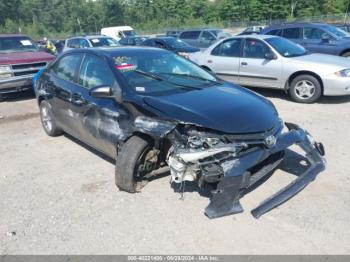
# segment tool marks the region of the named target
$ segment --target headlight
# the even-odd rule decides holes
[[[172,122],[165,121],[149,117],[144,116],[140,116],[135,119],[134,124],[134,125],[137,129],[152,133],[157,134],[160,136],[164,136],[175,128],[177,124]]]
[[[337,76],[342,77],[350,77],[350,69],[345,69],[340,71],[339,71],[335,73]]]
[[[4,65],[2,66],[0,66],[0,78],[4,78],[11,77],[12,75],[12,70],[10,66]]]

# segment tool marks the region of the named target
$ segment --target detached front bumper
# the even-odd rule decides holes
[[[0,78],[0,92],[1,94],[10,93],[30,89],[32,84],[32,79],[34,75],[35,74],[28,74],[30,75],[18,76],[14,76],[7,78]]]
[[[310,165],[308,169],[290,184],[260,204],[258,207],[251,211],[252,215],[257,218],[269,211],[285,202],[297,194],[316,178],[317,175],[325,169],[326,162],[324,158],[324,149],[322,144],[315,142],[309,133],[294,124],[286,123],[289,132],[281,134],[276,138],[275,145],[268,149],[256,148],[237,159],[230,169],[226,170],[224,177],[219,183],[211,198],[211,202],[205,210],[205,214],[210,218],[215,218],[243,212],[243,208],[239,202],[239,198],[243,195],[242,192],[257,182],[256,180],[261,178],[276,169],[283,158],[283,152],[289,147],[293,145],[298,145],[305,153]],[[264,162],[264,165],[257,171],[253,168]],[[256,171],[252,175],[252,170]]]

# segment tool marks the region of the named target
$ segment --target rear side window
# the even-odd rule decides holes
[[[75,73],[80,63],[82,56],[81,54],[69,54],[71,55],[66,55],[64,56],[58,61],[53,65],[52,69],[55,74],[60,78],[71,82],[75,82]]]
[[[79,85],[89,89],[99,86],[108,86],[112,87],[114,82],[114,76],[109,68],[106,63],[105,63],[99,58],[95,56],[91,55],[87,55],[84,59],[80,70],[79,81]]]
[[[232,39],[225,41],[219,45],[213,50],[211,54],[216,56],[235,57],[239,57],[240,55],[241,49],[241,45],[242,39]]]
[[[265,34],[270,35],[281,36],[282,34],[282,30],[280,29],[276,29],[269,31]]]
[[[301,28],[285,28],[283,31],[283,35],[281,35],[285,38],[290,39],[299,39],[301,34]]]
[[[67,46],[70,48],[79,48],[79,39],[70,39],[69,41],[68,39]]]
[[[180,39],[198,39],[199,35],[200,35],[200,31],[185,31],[187,32],[183,32],[180,36]]]
[[[211,33],[207,31],[203,31],[201,38],[204,40],[211,41],[215,40],[216,39]]]

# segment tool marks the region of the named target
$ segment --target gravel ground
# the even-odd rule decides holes
[[[320,141],[324,142],[327,152],[328,168],[315,181],[293,199],[256,221],[249,212],[264,199],[296,177],[280,169],[264,184],[241,200],[245,213],[209,221],[202,213],[208,203],[208,199],[199,195],[198,191],[186,192],[184,201],[169,185],[169,177],[163,177],[148,184],[140,194],[130,194],[118,191],[114,184],[114,164],[66,136],[51,138],[45,135],[39,120],[36,102],[31,96],[23,96],[19,99],[11,98],[0,104],[0,254],[202,254],[350,254],[350,183],[349,176],[350,162],[349,158],[350,138],[349,131],[350,115],[349,98],[327,98],[316,104],[310,105],[295,104],[287,100],[283,93],[276,91],[260,91],[274,102],[284,120],[299,123],[307,129]],[[296,165],[288,158],[283,164],[283,169],[293,171]]]

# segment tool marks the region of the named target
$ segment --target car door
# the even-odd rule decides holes
[[[216,39],[216,38],[213,34],[208,31],[202,31],[202,32],[199,38],[198,47],[201,48],[206,48],[210,46]]]
[[[324,30],[320,28],[312,27],[305,27],[303,31],[303,38],[302,45],[308,50],[312,52],[331,54],[337,55],[338,50],[337,48],[338,40]]]
[[[119,121],[121,118],[126,117],[126,113],[122,110],[121,101],[118,101],[112,97],[102,97],[98,98],[91,96],[90,91],[98,87],[111,87],[115,96],[118,92],[121,96],[121,90],[117,82],[113,73],[109,67],[106,61],[99,57],[91,54],[86,54],[83,60],[78,77],[78,87],[76,90],[76,94],[84,102],[81,104],[75,104],[74,109],[75,113],[79,116],[78,119],[79,131],[81,139],[98,150],[112,157],[115,157],[116,151],[116,145],[123,135],[123,131]]]
[[[76,130],[77,126],[76,117],[72,108],[72,102],[75,102],[73,94],[75,89],[77,85],[76,80],[78,69],[83,55],[79,53],[74,53],[72,54],[67,54],[61,57],[50,69],[50,79],[48,83],[47,82],[46,92],[48,92],[52,98],[50,102],[53,108],[53,111],[55,118],[61,127],[67,132],[74,136],[77,136]]]
[[[260,40],[252,38],[246,38],[244,42],[243,47],[242,58],[240,59],[239,78],[239,84],[247,86],[265,87],[274,88],[279,88],[281,81],[282,63],[280,59],[278,59],[276,55],[267,44]],[[270,54],[270,58],[266,58],[268,54]]]
[[[205,62],[206,62],[207,66],[221,78],[227,81],[233,82],[239,84],[239,71],[241,51],[241,45],[244,39],[240,38],[232,38],[222,42],[214,48],[208,57]]]

